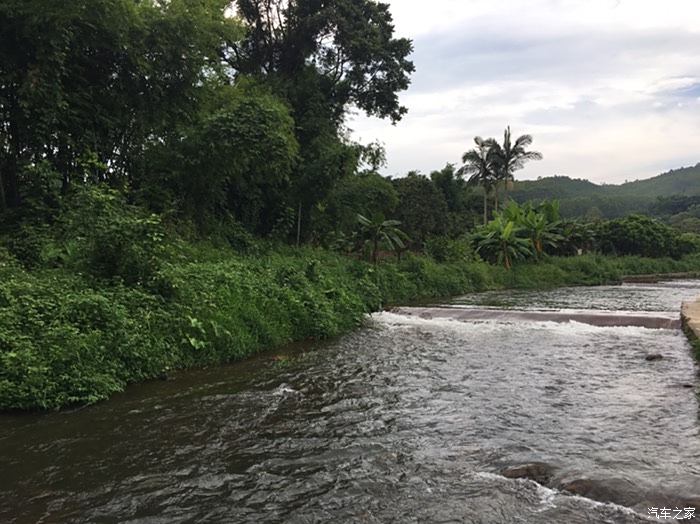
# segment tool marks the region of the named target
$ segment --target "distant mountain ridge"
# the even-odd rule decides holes
[[[637,195],[652,195],[660,197],[666,196],[679,195],[691,196],[700,194],[700,162],[694,166],[681,168],[670,171],[649,179],[635,181],[626,183],[619,186],[620,194]]]
[[[587,180],[571,178],[567,176],[554,176],[532,181],[516,181],[511,192],[512,198],[520,202],[531,200],[554,199],[560,200],[563,214],[567,216],[576,216],[597,215],[610,218],[624,215],[633,212],[645,212],[657,215],[665,199],[687,200],[690,205],[700,200],[700,162],[694,166],[675,169],[648,179],[633,181],[618,185],[596,184]]]

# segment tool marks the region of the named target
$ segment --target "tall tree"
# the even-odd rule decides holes
[[[456,166],[449,163],[442,169],[431,172],[430,179],[436,187],[443,195],[447,204],[449,215],[447,234],[452,237],[458,237],[473,228],[475,224],[480,218],[481,198],[463,177],[458,174]]]
[[[414,67],[407,57],[412,52],[412,42],[407,39],[393,37],[394,26],[388,4],[370,0],[238,0],[236,4],[239,14],[249,29],[243,41],[235,42],[230,60],[236,70],[247,74],[272,76],[287,84],[293,84],[305,70],[312,69],[321,79],[319,87],[333,107],[336,117],[341,120],[349,103],[372,115],[397,121],[408,111],[399,103],[398,93],[408,88]]]
[[[371,218],[377,215],[388,217],[393,216],[398,200],[397,193],[391,181],[372,171],[351,175],[343,178],[335,184],[328,196],[314,209],[314,231],[322,237],[328,237],[338,233],[345,235],[350,235],[356,230],[358,214]]]
[[[410,236],[414,247],[421,248],[430,236],[445,234],[448,221],[448,206],[442,193],[429,178],[416,172],[411,172],[406,177],[393,180],[399,199],[399,203],[396,209],[396,218],[401,221],[405,232]]]
[[[462,177],[458,176],[454,165],[448,163],[442,170],[434,171],[430,174],[430,178],[434,185],[442,192],[450,212],[459,212],[463,210],[465,206],[465,201],[467,189],[465,180]]]
[[[278,216],[278,207],[289,187],[289,178],[298,157],[298,146],[294,132],[294,125],[288,106],[261,86],[240,80],[237,86],[221,86],[216,102],[212,100],[191,125],[146,150],[148,168],[138,188],[138,193],[156,211],[170,209],[194,221],[203,232],[211,223],[216,224],[231,217],[252,232],[263,235],[270,233]]]
[[[72,182],[84,182],[88,178],[122,184],[126,175],[133,177],[141,166],[141,155],[147,142],[156,141],[194,113],[206,80],[222,72],[220,56],[225,43],[240,34],[238,22],[224,16],[228,0],[171,0],[167,2],[122,0],[54,2],[50,0],[4,0],[0,5],[0,181],[2,187],[0,205],[16,206],[20,203],[25,169],[41,161],[47,162],[60,173],[64,190]],[[96,168],[86,172],[86,163]]]
[[[509,184],[514,181],[514,173],[523,168],[526,162],[533,160],[541,160],[543,157],[541,153],[534,151],[528,151],[527,148],[533,143],[533,137],[528,134],[519,136],[513,143],[509,125],[504,132],[503,145],[495,141],[492,146],[492,151],[496,176],[496,195],[495,206],[498,211],[498,184],[503,182],[505,195],[504,200],[507,200],[508,194]]]
[[[227,58],[233,69],[239,73],[263,78],[291,105],[300,147],[300,160],[291,179],[289,207],[296,208],[306,225],[314,206],[326,196],[337,180],[354,172],[357,166],[357,156],[353,145],[345,137],[342,126],[347,109],[352,106],[372,115],[397,121],[408,111],[399,103],[398,94],[408,87],[414,66],[408,58],[413,48],[409,39],[395,38],[392,17],[387,4],[371,0],[238,0],[234,5],[247,30],[245,38],[232,42]],[[303,236],[309,236],[306,227]]]
[[[458,173],[462,175],[469,175],[468,183],[481,186],[483,190],[483,220],[485,225],[488,221],[488,197],[497,184],[497,180],[494,150],[496,143],[494,139],[484,139],[478,136],[474,140],[476,147],[464,153],[462,157],[463,166],[459,169]]]

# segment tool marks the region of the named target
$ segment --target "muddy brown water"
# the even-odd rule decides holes
[[[146,523],[201,522],[329,522],[624,523],[647,522],[648,507],[675,507],[700,502],[700,433],[697,368],[687,341],[679,329],[653,329],[636,325],[599,326],[575,321],[575,314],[676,318],[682,300],[700,295],[700,281],[532,292],[491,293],[462,297],[440,308],[538,312],[546,316],[478,319],[388,313],[375,314],[365,328],[334,341],[292,347],[230,366],[177,374],[171,381],[142,384],[99,405],[60,413],[0,416],[0,522],[123,522]],[[544,484],[502,476],[506,467],[543,462],[552,477]],[[565,484],[585,487],[583,496],[572,495],[560,488]],[[664,355],[662,360],[647,362],[649,353]],[[574,316],[547,320],[546,313]]]

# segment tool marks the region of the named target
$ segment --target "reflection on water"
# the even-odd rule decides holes
[[[0,521],[5,522],[344,522],[645,522],[646,508],[700,499],[700,441],[696,392],[696,368],[687,342],[679,331],[624,327],[597,327],[575,323],[427,320],[382,312],[364,329],[331,343],[288,349],[283,360],[266,355],[230,367],[184,373],[172,381],[140,385],[106,403],[68,413],[0,417]],[[568,290],[543,293],[491,294],[480,299],[514,307],[588,307],[662,311],[677,310],[682,299],[700,293],[694,282],[681,287],[661,285]],[[537,461],[550,465],[557,480],[586,479],[608,486],[617,504],[605,504],[523,480],[506,479],[498,473],[506,466]],[[664,354],[663,361],[646,362],[648,352]]]

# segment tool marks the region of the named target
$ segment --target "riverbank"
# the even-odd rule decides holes
[[[694,348],[697,360],[700,360],[700,297],[694,300],[685,302],[682,304],[681,319],[684,331]]]
[[[513,288],[541,289],[569,285],[592,285],[621,282],[622,275],[700,270],[700,256],[680,260],[590,256],[551,258],[536,264],[519,265],[512,271],[474,260],[441,265],[426,257],[408,256],[400,263],[385,262],[377,266],[323,250],[259,246],[243,255],[229,248],[181,241],[160,253],[151,275],[143,279],[99,278],[66,265],[57,268],[39,267],[28,269],[6,250],[0,250],[0,410],[56,409],[74,404],[94,403],[124,389],[129,383],[165,377],[172,370],[231,362],[296,340],[331,338],[361,325],[366,314],[390,305],[414,303],[426,299],[494,289]]]
[[[691,271],[692,272],[658,274],[638,275],[625,275],[623,278],[623,282],[632,284],[636,283],[641,284],[653,284],[661,281],[676,280],[695,280],[700,278],[700,273]]]

